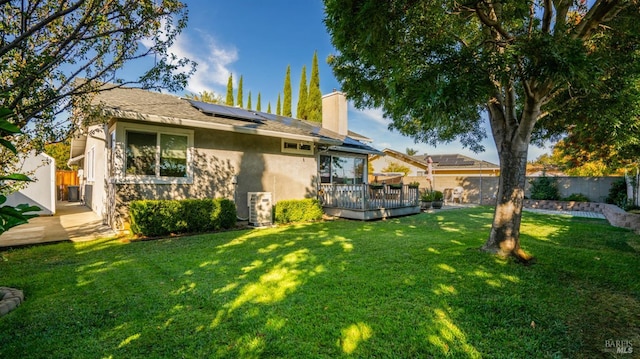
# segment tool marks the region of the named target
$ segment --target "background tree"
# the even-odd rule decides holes
[[[222,96],[213,92],[214,91],[209,91],[203,90],[203,91],[197,94],[189,93],[190,94],[185,94],[185,98],[203,102],[218,104],[222,104],[223,103]]]
[[[228,106],[234,106],[233,84],[233,81],[232,74],[230,74],[228,79],[227,88],[226,99],[225,104]]]
[[[292,117],[292,90],[291,85],[290,64],[287,67],[284,84],[284,93],[283,102],[282,115],[288,117]]]
[[[270,102],[268,102],[267,113],[271,114],[272,113],[271,106]]]
[[[322,122],[322,94],[320,88],[319,68],[318,64],[317,51],[313,55],[311,76],[309,86],[309,93],[307,99],[307,104],[306,108],[307,120],[315,122]]]
[[[54,143],[46,144],[44,148],[44,152],[48,155],[55,159],[56,169],[59,170],[71,170],[73,169],[67,165],[68,161],[70,158],[71,147],[69,138],[62,141]]]
[[[237,106],[241,108],[243,108],[244,107],[243,102],[243,76],[241,75],[239,80],[237,94]]]
[[[186,6],[178,1],[121,1],[117,2],[80,0],[63,2],[50,0],[34,1],[5,0],[0,2],[0,93],[4,94],[0,104],[12,112],[10,121],[22,128],[30,123],[39,128],[56,127],[54,120],[56,115],[70,109],[72,96],[75,101],[80,101],[84,95],[120,86],[151,88],[165,88],[171,91],[181,90],[186,83],[188,76],[195,68],[195,64],[187,59],[180,59],[169,53],[169,48],[186,24]],[[124,79],[117,75],[127,62],[140,59],[150,57],[155,59],[154,65],[142,72],[138,78]],[[186,67],[187,72],[178,71]]]
[[[260,92],[258,93],[256,109],[257,111],[261,111],[261,94]]]
[[[281,106],[281,97],[279,93],[278,95],[276,107],[276,115],[282,115]]]
[[[594,55],[606,59],[606,63],[615,65],[600,69],[599,81],[582,87],[574,86],[571,92],[566,92],[559,96],[559,108],[540,120],[546,124],[547,133],[562,138],[555,147],[554,156],[558,150],[568,171],[574,170],[588,172],[590,167],[602,168],[602,174],[607,174],[622,170],[637,170],[640,165],[640,53],[637,49],[637,45],[640,41],[640,26],[638,22],[639,15],[637,7],[627,7],[607,25],[611,29],[601,35],[599,46],[593,48]]]
[[[610,0],[581,1],[505,2],[482,1],[458,2],[434,2],[427,0],[400,0],[380,2],[375,0],[325,0],[325,22],[338,53],[329,60],[336,76],[342,83],[343,89],[359,108],[379,106],[392,121],[391,127],[419,142],[433,144],[455,140],[476,151],[483,149],[479,142],[486,137],[482,113],[486,112],[500,159],[500,178],[495,212],[490,235],[482,249],[527,261],[531,258],[520,248],[520,228],[528,148],[535,130],[542,137],[552,121],[540,121],[550,113],[559,109],[575,88],[601,90],[595,84],[603,79],[607,68],[619,66],[616,58],[624,50],[637,49],[638,43],[629,36],[618,36],[616,32],[633,33],[640,21],[638,1]],[[631,8],[620,15],[628,17],[627,25],[614,29],[606,25],[618,16],[625,7]],[[630,42],[610,49],[608,37]],[[612,52],[606,56],[599,56],[606,50]]]
[[[251,93],[250,90],[248,94],[247,109],[249,110],[253,109],[252,108]]]
[[[50,0],[32,1],[0,0],[0,101],[0,105],[9,111],[6,121],[18,127],[26,140],[15,141],[16,151],[23,154],[31,150],[41,151],[46,143],[65,139],[73,129],[73,124],[64,113],[71,113],[71,106],[79,108],[88,104],[92,94],[122,86],[179,91],[186,85],[187,78],[195,69],[195,63],[171,54],[169,50],[176,37],[186,25],[186,6],[178,1],[125,0],[116,2],[94,0],[56,1]],[[120,74],[127,63],[145,58],[154,59],[153,63],[139,72],[139,77],[122,78]],[[3,156],[0,174],[13,171],[10,163],[19,156]]]
[[[406,176],[410,173],[410,168],[397,162],[391,162],[384,168],[383,168],[382,172],[394,172],[403,173],[405,177]]]
[[[306,73],[306,65],[303,65],[301,73],[301,77],[300,81],[296,118],[306,120],[307,118],[307,101],[308,93]]]
[[[416,155],[418,152],[418,150],[411,148],[406,148],[406,151],[405,151],[407,155],[412,156]]]

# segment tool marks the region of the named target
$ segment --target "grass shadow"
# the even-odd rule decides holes
[[[507,357],[517,352],[520,357],[575,356],[586,348],[599,355],[599,343],[589,344],[598,333],[583,334],[579,315],[603,287],[606,275],[589,272],[586,258],[597,250],[617,257],[619,249],[590,243],[582,247],[571,263],[552,253],[567,251],[580,240],[573,238],[584,224],[547,217],[525,217],[524,228],[554,227],[547,241],[523,231],[523,243],[541,259],[540,264],[524,267],[477,251],[488,235],[492,217],[490,208],[480,208],[439,212],[374,222],[336,221],[127,243],[117,240],[51,246],[6,252],[7,262],[0,263],[4,284],[24,289],[28,301],[0,322],[0,356],[50,356],[123,357],[164,356],[205,357],[443,357]],[[634,312],[638,293],[632,291],[627,308]],[[603,233],[623,233],[603,225]],[[582,288],[584,281],[597,279],[591,287]],[[632,313],[620,313],[620,319],[632,317]],[[571,271],[574,264],[583,262],[578,270]],[[611,294],[630,295],[624,289]],[[630,272],[620,266],[620,276]],[[620,336],[634,331],[622,330]]]

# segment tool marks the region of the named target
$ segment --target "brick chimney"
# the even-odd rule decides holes
[[[333,92],[322,97],[322,127],[344,136],[348,134],[347,103],[346,96],[345,94],[334,89]]]

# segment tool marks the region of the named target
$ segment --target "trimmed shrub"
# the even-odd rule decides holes
[[[627,186],[625,178],[620,178],[612,183],[609,192],[608,196],[605,200],[605,202],[610,204],[614,204],[621,208],[625,208],[627,204]]]
[[[531,199],[538,200],[559,200],[560,198],[556,179],[549,177],[543,176],[537,178],[530,181],[531,187]]]
[[[323,212],[320,203],[317,199],[303,199],[301,200],[285,200],[277,202],[274,209],[275,213],[275,222],[279,223],[306,222],[315,221],[322,219]]]
[[[234,227],[237,219],[237,212],[235,204],[233,201],[226,199],[213,199],[213,210],[211,213],[211,217],[213,224],[213,229],[217,230],[224,229],[228,229]]]
[[[132,233],[147,236],[159,236],[171,234],[200,232],[231,228],[235,225],[236,211],[233,201],[225,199],[187,199],[183,200],[142,200],[132,201],[129,206],[129,211]]]
[[[585,195],[581,193],[574,193],[563,199],[563,201],[586,202],[590,202],[590,199]]]

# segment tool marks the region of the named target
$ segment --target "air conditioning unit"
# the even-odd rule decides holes
[[[264,226],[270,226],[272,223],[272,197],[270,192],[248,192],[249,221],[249,224],[257,227]]]

